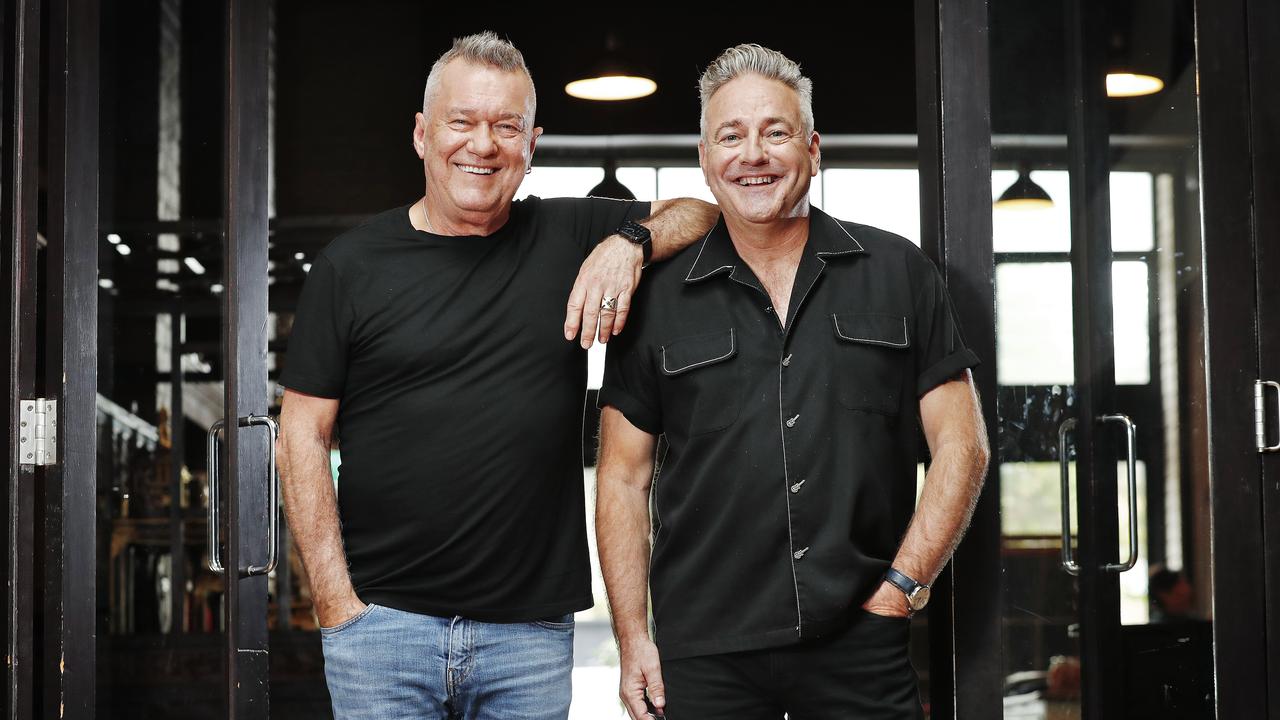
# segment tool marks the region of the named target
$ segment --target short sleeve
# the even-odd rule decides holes
[[[981,362],[976,354],[966,346],[949,295],[939,272],[930,262],[927,278],[915,301],[916,392],[918,397],[924,395],[937,386],[950,379],[962,370],[976,366]]]
[[[329,398],[341,398],[346,381],[348,352],[353,324],[353,309],[336,269],[322,252],[315,259],[304,284],[292,328],[280,385],[306,394]]]
[[[660,394],[652,352],[647,350],[649,344],[642,341],[643,331],[635,315],[626,331],[611,339],[607,346],[604,376],[597,403],[599,407],[612,406],[622,413],[636,428],[654,435],[662,434]]]
[[[552,217],[567,221],[572,230],[572,240],[578,244],[584,257],[602,240],[615,232],[625,220],[641,220],[650,214],[650,203],[631,200],[619,200],[603,198],[588,197],[584,198],[556,198],[540,200],[541,212],[549,211]]]

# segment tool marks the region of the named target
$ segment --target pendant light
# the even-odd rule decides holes
[[[1024,210],[1045,209],[1053,207],[1053,200],[1045,190],[1030,178],[1031,166],[1026,162],[1020,162],[1018,168],[1018,178],[1001,195],[994,205],[995,209],[1008,210]]]
[[[588,196],[621,200],[634,200],[635,196],[633,192],[618,180],[616,176],[616,170],[617,164],[615,159],[611,158],[606,160],[604,166],[605,178],[588,192]]]
[[[623,58],[618,51],[619,44],[614,33],[608,33],[605,38],[604,53],[584,76],[565,85],[565,92],[571,96],[582,99],[601,101],[619,101],[639,98],[654,94],[658,85],[638,65]]]

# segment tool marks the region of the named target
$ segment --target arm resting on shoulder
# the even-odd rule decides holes
[[[564,330],[566,340],[571,340],[581,332],[580,344],[588,349],[598,335],[600,343],[621,332],[626,322],[632,297],[639,284],[643,260],[642,249],[621,236],[614,234],[602,240],[583,263],[567,303]],[[651,231],[652,261],[665,260],[702,238],[714,225],[719,214],[718,206],[691,198],[651,202],[651,215],[639,222]],[[616,298],[616,311],[601,313],[601,299]]]
[[[678,198],[671,200],[658,200],[651,203],[651,216],[639,222],[649,228],[652,235],[652,261],[666,260],[704,237],[716,223],[720,210],[717,205],[691,198]]]

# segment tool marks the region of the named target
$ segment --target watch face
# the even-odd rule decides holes
[[[649,240],[650,234],[649,229],[642,225],[633,221],[628,220],[623,223],[618,232],[626,237],[634,243],[641,243]]]
[[[924,608],[927,604],[930,598],[930,588],[926,586],[920,586],[908,597],[908,601],[913,611],[918,611]]]

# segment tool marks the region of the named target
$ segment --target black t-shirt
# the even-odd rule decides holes
[[[584,609],[592,605],[580,447],[587,358],[577,343],[563,339],[565,304],[581,263],[591,248],[628,218],[644,217],[649,204],[589,198],[515,201],[508,224],[490,236],[443,237],[414,229],[405,206],[383,213],[332,241],[313,261],[294,322],[282,385],[305,394],[341,399],[337,421],[341,455],[338,498],[345,548],[355,589],[361,600],[413,612],[497,622],[525,621]]]
[[[636,428],[666,436],[669,448],[654,486],[655,532],[650,581],[658,644],[665,659],[779,646],[823,635],[841,626],[874,589],[893,558],[914,510],[919,437],[918,398],[979,360],[966,348],[941,277],[927,257],[907,240],[875,228],[839,221],[813,208],[807,244],[798,265],[784,330],[761,283],[736,252],[722,219],[701,243],[652,270],[638,291],[626,332],[610,342],[599,404],[615,406]]]

